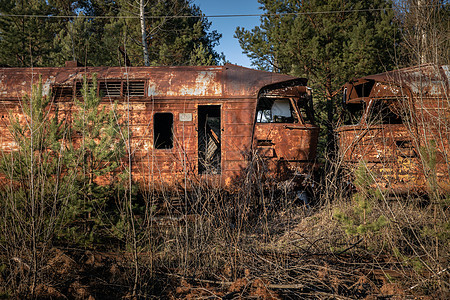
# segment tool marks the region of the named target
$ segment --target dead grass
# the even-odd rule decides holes
[[[449,274],[447,270],[450,250],[448,240],[443,232],[436,252],[435,237],[425,228],[434,228],[434,210],[430,203],[420,203],[406,199],[381,200],[375,205],[368,219],[375,218],[382,214],[388,217],[389,223],[377,232],[370,232],[363,235],[348,235],[333,214],[337,209],[350,215],[354,208],[350,200],[343,198],[333,199],[328,206],[307,207],[303,205],[294,205],[287,208],[273,209],[263,217],[261,211],[254,211],[251,218],[247,212],[252,209],[259,209],[251,202],[247,203],[248,207],[230,207],[229,201],[237,203],[236,199],[229,198],[221,198],[217,209],[210,208],[202,213],[198,212],[195,216],[182,215],[165,222],[157,223],[139,241],[139,270],[141,279],[138,286],[137,298],[162,297],[176,299],[220,298],[233,299],[253,298],[266,299],[312,298],[317,299],[377,298],[384,297],[400,299],[431,296],[444,299],[449,295]],[[116,299],[129,295],[133,274],[133,260],[126,248],[101,251],[55,247],[50,250],[42,271],[41,284],[36,287],[36,296],[43,298],[97,299],[114,291]],[[8,261],[8,257],[2,256],[2,264],[8,266],[1,271],[1,292],[13,296],[14,292],[7,288],[17,272],[27,272],[16,263]],[[438,222],[445,224],[448,207],[442,207]],[[267,205],[271,201],[293,201],[294,199],[267,198]],[[220,208],[229,207],[225,213]],[[149,230],[144,226],[138,230]]]

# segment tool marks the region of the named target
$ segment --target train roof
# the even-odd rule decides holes
[[[440,66],[433,64],[425,64],[412,67],[400,69],[354,79],[343,86],[347,91],[346,103],[361,101],[365,98],[378,99],[383,99],[402,96],[409,94],[413,96],[440,97],[448,97],[449,93],[450,77],[450,72],[449,65],[444,65]]]
[[[99,84],[103,82],[145,82],[145,91],[142,97],[171,98],[255,98],[263,87],[275,89],[297,86],[306,86],[308,80],[287,75],[251,69],[235,65],[229,64],[222,66],[175,66],[169,67],[165,66],[155,67],[83,67],[70,63],[66,63],[66,67],[18,68],[0,68],[0,99],[7,100],[16,100],[30,93],[32,85],[38,83],[40,77],[43,84],[44,91],[49,91],[54,86],[70,88],[81,82],[85,75],[88,80],[96,73]]]

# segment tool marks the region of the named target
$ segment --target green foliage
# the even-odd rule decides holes
[[[191,52],[190,61],[189,65],[215,65],[217,62],[212,54],[208,52],[202,44],[197,45],[199,46],[195,45],[193,51]]]
[[[203,17],[200,9],[186,0],[170,0],[168,1],[158,1],[146,4],[145,11],[146,16],[167,16],[167,18],[147,18],[146,21],[147,45],[148,43],[150,65],[178,65],[217,64],[221,56],[213,50],[214,46],[217,45],[221,35],[215,31],[207,32],[212,24]],[[116,30],[120,28],[121,34],[116,35],[117,40],[111,42],[117,45],[124,45],[133,65],[143,65],[142,43],[135,43],[141,40],[140,20],[137,17],[132,19],[123,19],[115,21],[114,25]],[[139,15],[139,8],[130,1],[118,1],[119,5],[119,15]],[[189,16],[196,16],[192,18],[171,18],[171,16]]]
[[[340,211],[335,212],[334,217],[341,223],[345,231],[348,235],[374,233],[378,232],[389,223],[384,214],[375,219],[373,215],[373,205],[377,203],[381,198],[381,192],[377,189],[371,186],[374,181],[372,175],[368,172],[367,167],[364,162],[361,162],[355,172],[355,177],[354,184],[358,190],[353,196],[352,200],[353,206],[353,212],[348,214]]]
[[[398,29],[393,24],[394,15],[389,2],[384,0],[370,1],[329,1],[313,0],[305,1],[277,0],[259,0],[264,10],[269,14],[278,14],[261,17],[261,25],[249,31],[243,28],[237,28],[236,35],[244,51],[259,68],[297,75],[305,75],[323,85],[327,76],[332,76],[333,83],[339,85],[349,78],[377,72],[389,67],[389,65],[381,65],[391,62],[389,49],[395,44],[395,35]],[[379,11],[355,11],[366,9],[382,9]],[[337,13],[327,13],[330,11],[337,11]]]
[[[18,194],[28,198],[31,190],[35,191],[35,195],[40,195],[48,189],[49,195],[56,193],[62,197],[67,197],[69,190],[60,189],[59,185],[73,174],[72,170],[66,168],[64,163],[65,149],[61,142],[67,136],[68,132],[67,125],[62,121],[58,120],[58,109],[55,104],[50,102],[51,95],[44,95],[41,80],[37,86],[33,86],[31,97],[26,96],[21,102],[21,106],[24,114],[24,118],[20,119],[16,116],[10,115],[11,124],[9,129],[18,151],[14,151],[9,154],[3,154],[0,164],[0,172],[6,176],[9,181],[19,186],[22,191]]]
[[[431,224],[423,227],[421,231],[421,236],[423,239],[430,238],[428,237],[436,238],[443,243],[446,244],[450,241],[450,221],[444,221],[444,222],[434,225],[436,224]]]
[[[117,103],[112,104],[108,111],[105,106],[100,106],[101,99],[97,94],[97,79],[94,73],[91,86],[89,86],[85,77],[82,91],[83,101],[79,101],[75,99],[76,110],[72,124],[72,135],[80,137],[80,146],[75,148],[73,152],[75,156],[82,159],[82,177],[89,178],[88,184],[92,185],[103,176],[110,174],[120,166],[120,159],[125,155],[125,146],[124,142],[126,138],[118,122],[120,117],[116,115],[117,113]]]
[[[107,0],[109,1],[94,0],[81,2],[69,0],[68,6],[66,9],[66,15],[74,16],[74,18],[64,21],[64,25],[58,28],[54,35],[53,44],[53,50],[51,54],[52,66],[63,66],[66,60],[76,60],[85,65],[93,66],[106,65],[119,65],[123,61],[119,55],[118,48],[125,45],[120,38],[124,33],[122,28],[117,28],[115,18],[118,14],[119,8],[119,2]],[[103,16],[108,18],[94,18],[97,16]]]
[[[424,165],[428,172],[435,172],[436,170],[436,165],[437,161],[436,158],[437,151],[436,146],[436,142],[435,140],[431,140],[428,144],[427,146],[421,146],[419,150],[421,157],[423,161]]]
[[[21,103],[23,114],[19,116],[10,116],[11,123],[9,127],[10,133],[14,140],[13,151],[0,155],[0,175],[8,184],[1,187],[0,192],[0,231],[2,247],[10,253],[21,253],[27,259],[32,262],[30,276],[34,276],[38,272],[40,260],[37,255],[38,247],[45,249],[53,239],[67,223],[67,209],[76,194],[76,187],[72,184],[76,173],[67,167],[64,157],[67,150],[62,142],[68,135],[67,125],[63,121],[58,119],[58,110],[54,103],[50,101],[52,95],[45,95],[40,79],[39,84],[32,87],[31,96],[25,96]]]
[[[54,32],[58,28],[60,20],[52,20],[44,18],[20,16],[22,17],[0,17],[0,65],[19,66],[28,66],[32,65],[39,66],[47,65],[51,63],[49,59],[49,54],[52,50],[52,35],[48,33]],[[0,1],[0,15],[48,15],[57,14],[57,8],[50,5],[48,1],[38,0],[31,0],[29,1],[19,0],[13,1]]]
[[[99,54],[101,43],[96,42],[100,39],[100,34],[94,30],[95,22],[87,19],[81,12],[79,17],[74,18],[72,22],[67,22],[66,26],[62,27],[59,31],[55,33],[55,37],[53,40],[53,44],[55,51],[51,53],[51,59],[55,66],[63,66],[67,60],[77,60],[86,65],[94,65],[97,63],[102,63],[103,61]]]
[[[139,7],[133,2],[123,0],[115,1],[92,0],[88,1],[54,1],[34,0],[28,1],[17,0],[13,1],[0,1],[0,14],[11,15],[23,15],[19,17],[0,17],[0,65],[19,66],[62,66],[67,60],[77,60],[83,64],[96,66],[101,65],[123,65],[124,59],[119,49],[126,53],[133,66],[143,65],[143,58],[140,32]],[[215,31],[208,32],[211,24],[203,15],[200,9],[187,0],[170,0],[146,2],[145,12],[147,19],[147,33],[151,65],[217,64],[222,57],[213,49],[222,36]],[[27,15],[52,16],[74,16],[57,18],[31,17]],[[171,18],[171,16],[185,16],[192,14],[193,18]]]
[[[45,95],[41,82],[32,88],[32,95],[21,100],[22,114],[10,115],[10,133],[14,140],[14,149],[9,153],[2,153],[0,160],[0,171],[2,178],[9,184],[0,189],[0,206],[2,214],[2,228],[15,228],[10,232],[2,231],[0,240],[14,247],[23,242],[25,250],[31,242],[27,232],[38,230],[34,243],[48,241],[56,236],[67,241],[83,244],[92,243],[97,237],[99,231],[106,226],[106,218],[112,218],[115,214],[107,215],[113,210],[110,200],[115,197],[114,192],[120,184],[119,179],[121,160],[125,153],[125,144],[126,134],[122,133],[118,118],[115,114],[117,104],[111,104],[111,108],[100,104],[100,98],[96,95],[97,81],[94,75],[93,84],[89,87],[85,78],[82,101],[74,100],[75,108],[70,125],[59,118],[58,104],[51,101],[51,95]]]
[[[101,105],[101,99],[97,94],[97,79],[94,73],[91,84],[84,78],[82,91],[83,100],[74,99],[76,108],[71,125],[71,138],[76,142],[69,144],[70,149],[67,153],[66,158],[71,169],[76,170],[77,197],[70,207],[71,218],[86,220],[83,224],[74,223],[76,230],[72,228],[66,233],[70,236],[85,237],[84,243],[93,242],[97,230],[105,226],[105,219],[113,216],[114,214],[108,216],[110,210],[108,201],[115,197],[115,192],[120,184],[119,179],[121,170],[121,160],[125,154],[125,146],[126,134],[122,131],[117,114],[117,102],[107,109],[106,105]]]

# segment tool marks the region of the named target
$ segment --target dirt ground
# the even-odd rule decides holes
[[[43,271],[41,281],[47,283],[36,286],[35,295],[38,299],[221,299],[445,299],[449,294],[428,295],[424,289],[408,286],[407,270],[400,271],[397,263],[387,258],[375,265],[372,260],[347,254],[339,255],[308,255],[304,253],[288,254],[255,251],[241,254],[241,262],[245,262],[245,268],[234,269],[231,265],[226,265],[212,278],[202,278],[182,275],[182,270],[169,270],[153,266],[153,273],[143,267],[136,297],[131,294],[133,272],[129,255],[97,251],[53,248],[49,253],[49,259]],[[448,280],[450,276],[444,276],[441,280]],[[148,256],[143,255],[142,264]],[[4,275],[1,284],[6,284]],[[6,293],[3,298],[8,298]]]

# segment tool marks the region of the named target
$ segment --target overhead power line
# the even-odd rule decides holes
[[[310,15],[331,14],[344,13],[367,12],[372,12],[392,10],[395,9],[392,7],[385,8],[370,8],[366,9],[344,10],[317,11],[305,12],[277,13],[246,14],[234,14],[212,15],[183,15],[157,16],[147,15],[146,18],[151,19],[162,19],[193,18],[231,18],[254,17],[269,17],[278,16],[301,15]],[[1,14],[0,12],[0,17],[11,17],[34,18],[87,18],[110,19],[138,19],[140,15],[126,16],[113,16],[99,15],[95,16],[83,15],[39,15],[17,14]],[[438,7],[441,5],[424,5],[419,8],[432,7]],[[416,6],[411,6],[408,8],[413,8]]]

